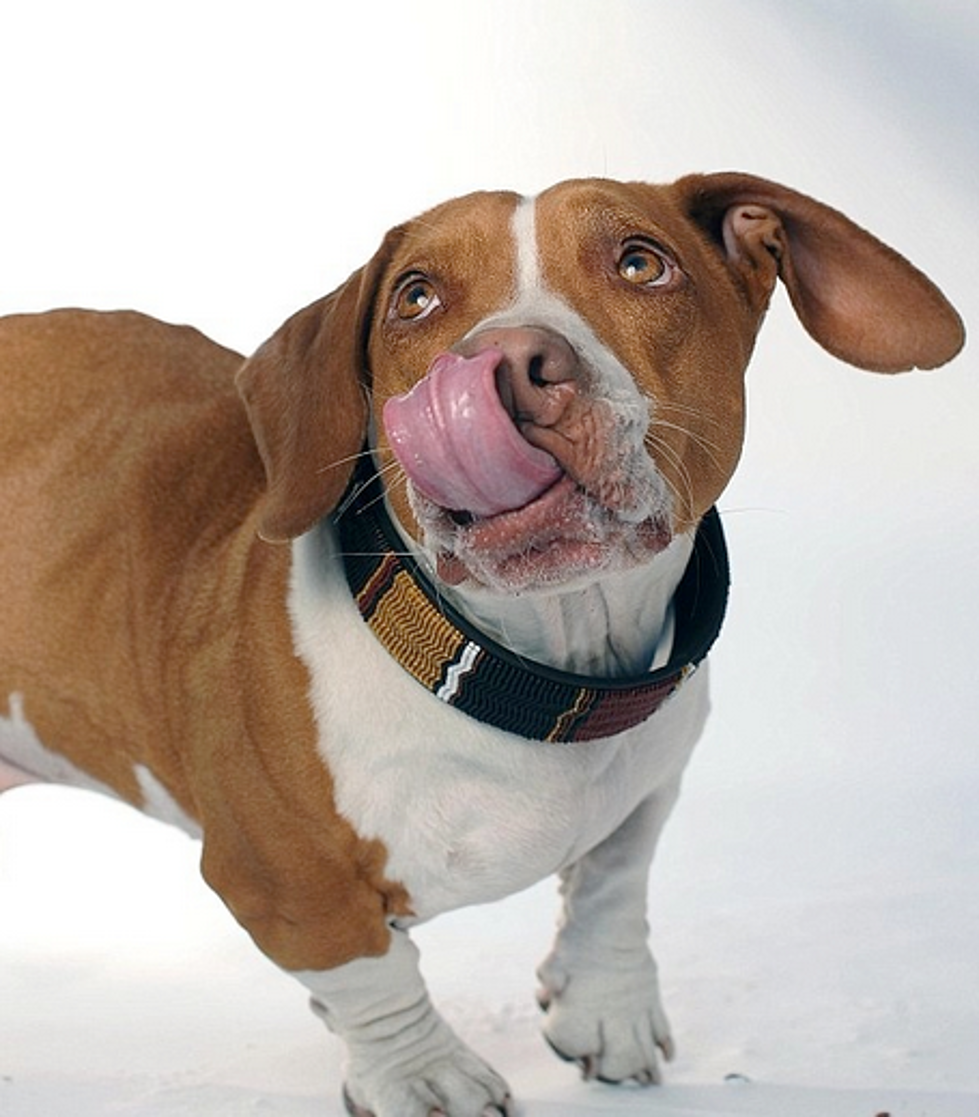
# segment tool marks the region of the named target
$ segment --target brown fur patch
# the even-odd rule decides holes
[[[167,326],[138,315],[61,312],[0,322],[0,354],[7,400],[0,416],[0,501],[7,527],[0,537],[0,562],[5,573],[5,623],[0,628],[0,695],[23,694],[23,713],[44,743],[139,807],[142,803],[133,765],[144,764],[204,830],[204,874],[263,949],[286,969],[320,969],[387,948],[386,914],[410,907],[402,888],[384,879],[386,852],[379,843],[362,841],[335,810],[330,777],[317,753],[305,670],[294,654],[286,604],[290,551],[260,542],[255,533],[264,486],[262,466],[233,379],[243,359],[190,330]]]

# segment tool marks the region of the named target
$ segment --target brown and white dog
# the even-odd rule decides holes
[[[309,988],[314,1008],[348,1046],[347,1105],[354,1114],[467,1117],[511,1108],[507,1084],[457,1038],[429,1002],[408,929],[442,911],[508,894],[559,872],[565,908],[554,947],[540,969],[546,1036],[556,1050],[602,1080],[654,1082],[674,1049],[646,939],[646,872],[707,710],[706,652],[720,623],[727,588],[723,539],[712,507],[734,470],[743,437],[743,375],[774,284],[782,279],[804,326],[829,352],[858,367],[887,372],[945,363],[963,344],[962,323],[938,290],[906,261],[832,209],[771,182],[733,173],[687,177],[668,187],[595,180],[565,182],[534,198],[491,192],[454,200],[388,233],[375,257],[336,291],[293,316],[247,361],[196,333],[130,313],[55,312],[0,322],[4,622],[0,637],[0,790],[37,779],[106,790],[203,838],[202,873],[265,953]]]

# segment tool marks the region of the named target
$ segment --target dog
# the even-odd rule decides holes
[[[647,942],[646,886],[654,848],[707,713],[707,653],[722,624],[728,563],[715,505],[738,461],[744,430],[743,376],[776,281],[783,281],[802,326],[833,356],[879,373],[947,363],[964,343],[963,323],[937,288],[902,257],[833,209],[789,188],[739,172],[687,176],[670,185],[569,180],[531,199],[502,191],[457,198],[389,232],[374,257],[331,294],[296,313],[247,360],[196,333],[130,312],[59,311],[0,322],[4,622],[0,636],[0,789],[46,780],[106,791],[202,839],[202,874],[264,953],[308,988],[313,1009],[346,1044],[345,1106],[358,1117],[464,1117],[513,1110],[507,1083],[457,1037],[430,1003],[410,927],[454,907],[492,900],[559,873],[564,907],[554,945],[539,970],[545,1039],[589,1078],[654,1084],[674,1048]]]

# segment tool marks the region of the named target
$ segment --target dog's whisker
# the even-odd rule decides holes
[[[655,418],[650,426],[675,431],[686,437],[695,445],[699,447],[714,464],[720,466],[719,456],[721,447],[686,427]]]
[[[665,420],[664,419],[654,418],[651,424],[652,427],[659,427],[674,430],[686,436],[696,443],[705,447],[715,450],[719,450],[719,446],[704,435],[692,430],[687,426]]]
[[[346,558],[384,558],[389,555],[393,555],[400,558],[414,558],[413,553],[409,550],[402,550],[388,549],[381,551],[365,550],[367,551],[358,551],[343,549],[335,552],[338,556]]]
[[[679,414],[693,416],[700,422],[707,422],[714,426],[719,427],[723,425],[720,420],[705,413],[704,409],[671,401],[656,400],[653,404],[653,415],[654,421],[660,411],[675,412]]]
[[[361,510],[364,511],[368,510],[380,502],[384,502],[386,494],[383,490],[370,500],[366,502],[361,506]]]
[[[377,496],[363,505],[362,510],[369,509],[389,495],[395,487],[399,485],[403,487],[407,485],[407,477],[397,462],[393,462],[375,474],[378,478],[387,472],[394,475],[387,478],[386,486],[380,489]]]
[[[693,484],[688,469],[681,456],[664,440],[650,432],[647,437],[647,441],[663,456],[676,472],[678,480],[683,486],[686,491],[682,492],[668,474],[663,474],[667,484],[680,504],[690,509],[694,507]]]
[[[370,458],[373,452],[369,448],[333,461],[321,467],[316,471],[318,475],[329,472],[334,469],[342,467],[366,458]]]
[[[354,485],[334,512],[334,518],[339,519],[358,501],[365,490],[378,480],[385,479],[389,490],[394,484],[402,483],[406,480],[399,464],[394,461],[378,469],[369,477],[361,483]],[[364,507],[369,507],[379,499],[383,499],[384,492],[383,487],[380,495]]]
[[[360,495],[367,486],[367,482],[352,486],[352,487],[333,513],[335,519],[340,519],[358,499]]]
[[[512,654],[522,663],[530,662],[526,656],[522,655],[515,640],[510,636],[507,623],[504,619],[501,624],[501,630],[499,642],[501,646],[506,648]]]

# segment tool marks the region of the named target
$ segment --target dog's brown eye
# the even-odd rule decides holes
[[[621,277],[634,286],[657,287],[668,284],[676,272],[676,266],[666,254],[650,245],[642,242],[632,242],[625,245],[618,261],[618,272]]]
[[[393,309],[399,318],[406,321],[417,321],[424,318],[441,305],[441,300],[433,284],[425,276],[414,274],[406,278],[400,285],[395,294]]]

